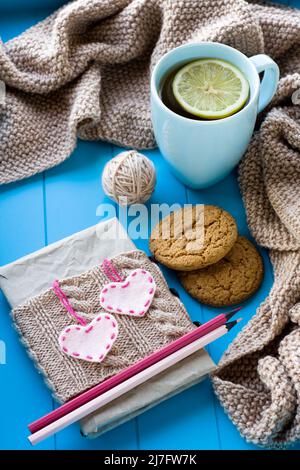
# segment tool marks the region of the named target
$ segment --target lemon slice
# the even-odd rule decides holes
[[[181,107],[193,115],[206,119],[219,119],[227,117],[239,111],[245,104],[249,95],[249,83],[239,69],[228,62],[217,59],[201,59],[189,63],[179,70],[174,77],[172,87],[175,98]]]

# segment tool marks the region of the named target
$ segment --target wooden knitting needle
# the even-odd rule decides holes
[[[224,335],[234,326],[238,323],[240,319],[221,326],[199,339],[198,339],[163,359],[118,385],[112,389],[74,410],[31,435],[28,438],[32,445],[35,445],[48,437],[70,425],[102,407],[158,374],[162,372],[202,348]]]

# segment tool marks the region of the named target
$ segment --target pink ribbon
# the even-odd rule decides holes
[[[67,297],[61,289],[59,285],[59,281],[56,279],[53,283],[52,287],[54,292],[59,299],[61,303],[66,309],[69,313],[71,315],[83,326],[87,326],[87,322],[81,317],[77,314],[70,304]]]
[[[105,275],[113,282],[123,282],[124,279],[121,276],[116,269],[112,263],[112,262],[107,259],[104,259],[102,264],[102,268]]]

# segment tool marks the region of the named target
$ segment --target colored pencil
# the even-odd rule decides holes
[[[174,352],[158,362],[121,383],[112,389],[104,393],[41,429],[28,437],[32,445],[36,445],[43,440],[86,416],[102,407],[158,374],[184,359],[227,333],[238,321],[235,321],[219,327],[209,333],[203,337],[196,340],[179,350]]]
[[[37,420],[29,424],[28,428],[32,433],[36,432],[79,407],[89,402],[98,396],[113,388],[121,383],[176,351],[187,345],[226,323],[241,308],[237,308],[230,312],[221,314],[186,334],[159,350],[153,353],[136,363],[130,366],[114,376],[95,386],[67,402],[55,410],[49,413]]]

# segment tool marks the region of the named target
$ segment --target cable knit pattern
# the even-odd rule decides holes
[[[119,327],[119,334],[110,352],[101,364],[91,363],[74,359],[62,353],[59,347],[58,340],[59,334],[66,325],[76,323],[64,308],[51,288],[39,296],[31,299],[23,305],[14,309],[12,314],[17,328],[30,355],[35,361],[39,369],[44,375],[47,383],[51,388],[56,398],[63,402],[94,386],[128,366],[162,347],[195,327],[189,318],[182,304],[178,298],[172,295],[158,267],[148,259],[144,253],[139,251],[132,251],[118,256],[113,259],[113,263],[124,278],[134,269],[143,267],[153,275],[157,287],[153,301],[146,316],[141,318],[115,314]],[[78,276],[66,279],[60,281],[60,287],[67,296],[73,308],[84,318],[89,322],[102,311],[99,300],[101,288],[109,282],[100,267],[96,267]]]
[[[281,447],[300,439],[300,228],[300,106],[289,106],[273,108],[266,116],[260,130],[256,133],[240,167],[240,183],[250,228],[258,243],[269,249],[270,256],[274,270],[274,284],[268,297],[259,308],[256,314],[229,347],[220,362],[219,367],[213,377],[214,388],[228,414],[246,439],[260,445],[268,447]],[[292,90],[299,83],[295,73],[294,78],[281,86],[282,97],[286,100]],[[300,55],[295,66],[295,71],[300,71]]]
[[[0,77],[7,85],[6,103],[0,110],[0,183],[5,183],[26,177],[54,166],[67,158],[75,148],[77,136],[90,140],[103,139],[125,146],[137,148],[150,148],[155,146],[149,109],[150,75],[154,65],[161,56],[169,50],[186,42],[217,41],[236,47],[248,56],[263,52],[269,54],[280,63],[282,75],[278,92],[274,102],[284,95],[289,96],[292,91],[300,85],[298,62],[300,35],[299,13],[291,9],[268,6],[240,0],[77,0],[64,6],[51,16],[14,39],[4,44],[0,42]]]

